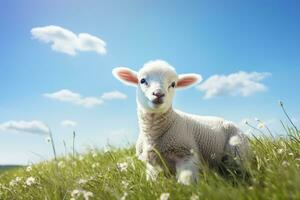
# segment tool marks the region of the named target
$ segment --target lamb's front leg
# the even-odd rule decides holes
[[[190,185],[188,184],[194,183],[198,181],[199,170],[200,168],[199,164],[200,164],[198,157],[195,155],[190,155],[185,157],[184,157],[177,161],[176,164],[176,177],[178,182],[185,185]]]

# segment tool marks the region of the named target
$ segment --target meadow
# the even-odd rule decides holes
[[[107,200],[118,199],[122,200],[131,199],[159,199],[164,200],[171,199],[189,199],[193,200],[204,199],[300,199],[300,133],[292,121],[290,125],[283,125],[285,131],[284,136],[273,136],[266,125],[260,122],[259,127],[248,124],[254,134],[250,138],[253,153],[249,169],[249,175],[247,179],[233,175],[225,177],[213,170],[203,167],[200,176],[199,182],[188,186],[177,183],[174,177],[166,178],[161,174],[156,181],[146,181],[144,164],[135,157],[134,147],[120,149],[111,147],[103,149],[91,149],[82,154],[77,154],[75,151],[66,156],[32,165],[6,171],[0,173],[0,199],[15,200],[13,199],[36,200],[41,199],[45,200],[80,199],[100,199]],[[285,115],[290,119],[281,103]]]

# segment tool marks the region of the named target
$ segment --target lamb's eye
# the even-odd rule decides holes
[[[145,79],[146,78],[142,78],[140,81],[141,84],[147,84],[147,83]]]
[[[172,82],[171,87],[174,88],[175,88],[176,83],[174,82]]]

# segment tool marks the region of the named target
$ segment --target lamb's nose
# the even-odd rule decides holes
[[[156,91],[152,93],[152,94],[158,98],[161,98],[165,96],[165,94],[160,91]]]

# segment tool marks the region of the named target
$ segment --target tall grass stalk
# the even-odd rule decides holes
[[[54,159],[57,160],[57,156],[55,146],[53,137],[51,129],[48,127],[49,129],[49,135],[51,142],[53,153],[54,155]]]
[[[264,132],[252,125],[247,121],[245,123],[246,125],[254,130],[255,130],[259,132],[263,135],[265,135]]]
[[[63,140],[63,143],[65,152],[65,156],[67,156],[67,146],[65,140]]]
[[[75,140],[76,134],[74,130],[73,132],[72,145],[72,153],[73,159],[75,156]]]
[[[298,134],[299,132],[299,131],[296,126],[291,119],[286,111],[286,110],[282,101],[279,101],[279,104],[283,111],[285,115],[296,131]]]

